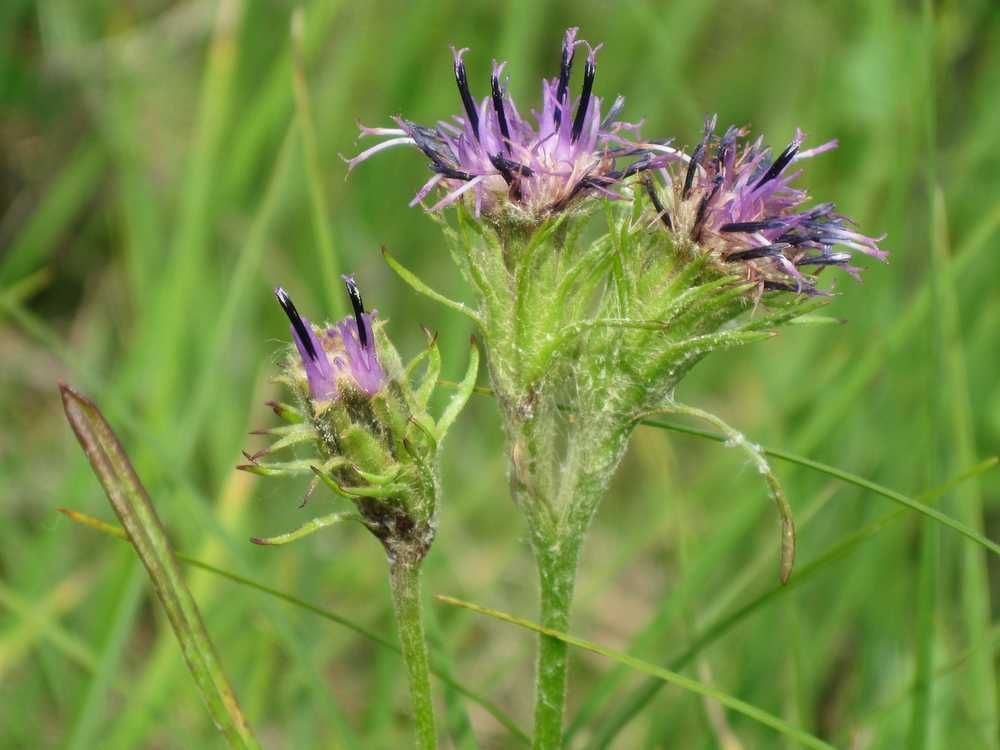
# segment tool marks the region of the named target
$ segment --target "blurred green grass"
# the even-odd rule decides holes
[[[595,3],[305,3],[301,58],[315,129],[315,168],[323,183],[333,257],[320,258],[303,132],[296,119],[288,2],[7,2],[0,9],[0,337],[0,747],[206,748],[220,745],[130,551],[57,517],[57,505],[110,517],[100,490],[62,419],[55,382],[65,378],[93,394],[120,433],[178,547],[391,633],[382,550],[365,535],[337,528],[291,547],[260,550],[245,540],[294,528],[315,508],[297,508],[304,488],[234,473],[241,447],[260,447],[246,431],[272,422],[264,402],[278,393],[269,381],[286,329],[269,289],[283,283],[310,314],[343,311],[330,269],[354,270],[404,352],[419,351],[422,322],[440,332],[446,377],[458,377],[465,365],[468,321],[410,293],[379,259],[380,244],[440,289],[468,299],[434,225],[406,204],[427,174],[419,155],[400,152],[370,161],[345,180],[340,154],[355,153],[356,120],[375,126],[396,112],[426,123],[457,110],[447,44],[470,46],[469,75],[481,94],[491,57],[510,60],[511,89],[520,102],[536,100],[539,74],[552,75],[565,26],[603,43],[596,88],[602,95],[627,94],[627,115],[645,118],[644,134],[694,140],[704,112],[756,127],[781,146],[799,125],[817,142],[838,136],[842,148],[812,163],[804,182],[819,201],[831,199],[870,232],[888,232],[889,267],[870,263],[863,287],[842,279],[831,313],[849,320],[843,327],[790,328],[775,341],[708,359],[684,385],[684,400],[711,409],[758,441],[808,455],[914,495],[1000,449],[1000,149],[1000,13],[989,0],[930,4],[866,2],[780,4],[764,0]],[[846,748],[998,748],[994,618],[1000,568],[966,539],[910,518],[887,527],[807,585],[759,610],[701,654],[691,674]],[[660,664],[674,659],[703,624],[774,585],[774,520],[762,487],[739,455],[693,437],[640,430],[585,550],[573,631],[621,650],[656,617],[637,655]],[[193,570],[191,584],[251,721],[268,748],[407,746],[407,704],[400,663],[350,632]],[[491,402],[475,398],[446,449],[446,497],[440,536],[428,563],[427,588],[530,617],[535,613],[533,575],[523,528],[507,499],[499,424]],[[429,603],[456,674],[529,724],[533,638],[496,622]],[[815,513],[800,535],[799,561],[807,562],[892,507],[889,501],[800,468],[777,466],[794,508]],[[615,747],[717,747],[724,733],[694,697],[667,687],[619,734]],[[627,673],[597,709],[589,698],[612,668],[592,655],[577,654],[571,672],[570,712],[588,706],[573,743],[582,746],[643,680]],[[945,496],[937,507],[1000,538],[1000,475],[992,472]],[[506,731],[479,708],[468,708],[471,726],[481,748],[511,747]],[[747,747],[779,747],[775,734],[730,715],[731,732]],[[475,747],[455,719],[455,747]],[[916,674],[928,689],[908,692]]]

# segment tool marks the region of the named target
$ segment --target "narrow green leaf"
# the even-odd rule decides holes
[[[844,470],[784,450],[762,447],[765,455],[812,469],[873,492],[918,512],[946,526],[988,549],[995,554],[1000,555],[1000,546],[980,533],[943,513],[901,493]],[[643,425],[696,436],[720,442],[725,442],[725,436],[710,432],[655,420],[642,420]]]
[[[231,747],[252,749],[259,747],[240,709],[235,695],[224,673],[195,603],[181,574],[164,531],[147,494],[117,438],[94,403],[65,385],[60,385],[66,415],[132,545],[147,571],[174,631],[193,677],[205,700],[213,721],[223,734]]]
[[[266,546],[274,546],[281,545],[298,540],[329,526],[346,521],[354,521],[361,522],[362,518],[358,514],[349,512],[337,512],[312,519],[293,531],[271,537],[254,537],[249,540],[255,544]]]
[[[470,356],[469,364],[465,375],[459,384],[456,392],[447,406],[437,424],[436,431],[438,441],[442,440],[474,391],[478,374],[479,358],[478,346],[474,335],[471,339]]]
[[[383,245],[381,251],[388,265],[415,291],[452,309],[468,317],[478,325],[481,323],[479,315],[466,305],[449,298],[436,291],[403,266],[389,253]]]
[[[747,440],[745,436],[712,413],[700,409],[675,402],[670,402],[656,411],[683,414],[708,422],[721,431],[725,437],[725,446],[738,448],[746,453],[766,482],[777,509],[780,523],[780,533],[779,540],[780,562],[779,575],[781,583],[787,583],[792,571],[795,555],[795,531],[793,515],[782,486],[765,458],[761,447]]]
[[[819,326],[842,325],[846,323],[845,319],[827,316],[807,314],[792,319],[788,321],[788,325],[803,326]]]
[[[440,375],[441,367],[441,359],[440,352],[437,346],[437,335],[431,335],[429,339],[427,348],[424,352],[428,360],[420,385],[416,388],[414,395],[417,402],[422,408],[426,409]]]
[[[802,466],[870,491],[894,501],[933,519],[974,541],[995,554],[1000,555],[1000,546],[980,533],[943,513],[901,493],[842,469],[785,450],[760,446],[765,455],[774,458]],[[728,439],[723,435],[704,430],[652,419],[644,419],[639,423],[644,426],[667,430],[724,443]],[[474,392],[487,396],[494,396],[493,391],[485,387],[477,387]],[[452,381],[441,380],[442,386],[457,387]]]
[[[236,469],[261,476],[281,476],[295,474],[309,474],[316,462],[314,459],[297,459],[292,461],[282,462],[261,462],[254,460],[236,467]]]
[[[833,750],[832,746],[816,737],[790,725],[781,719],[755,706],[714,688],[675,672],[659,667],[626,654],[500,611],[484,607],[444,595],[436,595],[436,599],[446,604],[463,608],[557,639],[575,647],[584,649],[613,660],[663,681],[704,697],[710,698],[729,708],[773,729],[805,746],[822,750]]]

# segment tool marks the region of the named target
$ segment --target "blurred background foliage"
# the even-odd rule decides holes
[[[512,91],[523,109],[538,99],[540,74],[555,75],[563,28],[579,24],[583,38],[603,42],[595,90],[628,95],[626,115],[645,120],[644,135],[694,142],[704,113],[719,112],[721,123],[750,123],[780,149],[800,125],[815,144],[837,136],[842,148],[810,163],[803,182],[818,200],[834,200],[870,234],[888,233],[889,266],[869,262],[862,287],[842,276],[830,313],[848,321],[839,327],[789,328],[773,341],[710,358],[685,382],[683,400],[713,410],[757,441],[824,460],[914,496],[1000,448],[1000,177],[1000,14],[994,1],[783,3],[767,0],[640,2],[305,2],[297,55],[290,34],[293,3],[285,1],[4,0],[0,19],[0,747],[204,748],[221,747],[131,550],[58,517],[57,505],[111,518],[102,494],[62,417],[55,382],[64,378],[95,397],[121,434],[178,548],[392,633],[382,551],[366,533],[339,527],[287,548],[254,548],[247,537],[284,532],[338,501],[321,493],[299,509],[303,487],[236,473],[241,449],[263,447],[248,431],[275,422],[264,401],[281,394],[270,381],[288,330],[270,288],[283,283],[313,318],[347,311],[334,271],[351,269],[406,354],[420,350],[420,322],[440,332],[448,378],[465,367],[469,322],[411,293],[381,262],[380,244],[449,295],[469,298],[432,221],[405,205],[427,175],[421,156],[397,151],[366,163],[347,179],[339,154],[357,153],[355,121],[384,125],[394,113],[429,123],[459,110],[448,44],[464,45],[475,92],[486,94],[490,58],[508,59]],[[1000,568],[971,542],[908,514],[830,563],[805,586],[764,605],[697,655],[690,673],[846,748],[998,748],[994,614]],[[776,525],[762,484],[737,453],[686,435],[640,429],[584,553],[573,630],[586,637],[667,665],[707,622],[775,586]],[[258,593],[192,571],[190,581],[253,725],[268,748],[401,747],[410,743],[401,662],[357,635]],[[494,407],[486,397],[474,399],[445,449],[446,500],[437,544],[428,561],[427,588],[532,617],[536,592],[523,526],[507,500],[501,435]],[[529,725],[534,639],[524,631],[431,603],[432,636],[460,676]],[[614,747],[784,747],[776,734],[667,687],[616,736]],[[888,500],[792,464],[776,466],[800,519],[800,565],[894,507]],[[643,680],[591,655],[577,655],[571,669],[572,746],[585,747]],[[1000,471],[946,494],[939,508],[1000,538]],[[454,747],[512,748],[510,735],[482,710],[444,693]],[[308,120],[292,86],[296,61],[309,97]],[[330,233],[324,234],[311,204],[317,179]]]

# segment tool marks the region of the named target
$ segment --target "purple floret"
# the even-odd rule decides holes
[[[641,142],[637,125],[618,120],[625,101],[619,95],[602,119],[602,100],[592,94],[596,71],[596,56],[600,47],[576,39],[577,28],[571,28],[564,35],[559,77],[542,82],[542,111],[531,111],[532,121],[522,116],[510,95],[504,89],[502,75],[506,63],[493,62],[490,95],[477,102],[471,93],[463,58],[467,50],[452,48],[455,77],[463,107],[463,114],[429,128],[400,117],[393,118],[398,128],[361,128],[361,135],[393,136],[347,161],[350,169],[377,153],[399,145],[416,146],[428,159],[433,175],[418,192],[410,205],[422,202],[433,189],[440,187],[445,194],[429,208],[433,211],[442,209],[470,193],[476,216],[510,203],[537,216],[565,209],[586,195],[597,194],[617,198],[616,187],[626,178],[645,170],[663,166],[677,153],[664,142]],[[582,90],[574,100],[569,93],[569,81],[576,50],[581,45],[587,48]]]
[[[806,136],[799,130],[789,145],[774,159],[761,138],[747,142],[748,130],[731,127],[720,137],[715,133],[716,117],[707,118],[702,139],[689,156],[684,155],[674,168],[661,171],[668,188],[662,201],[652,185],[648,185],[655,212],[670,232],[707,250],[729,273],[738,273],[758,285],[759,291],[790,291],[817,294],[815,272],[826,266],[839,266],[857,279],[861,269],[849,265],[854,250],[884,261],[888,254],[877,246],[884,237],[870,237],[854,230],[852,220],[835,212],[833,202],[804,208],[808,193],[792,185],[802,172],[791,168],[799,162],[837,148],[835,140],[807,150],[800,150]]]
[[[372,397],[383,388],[387,379],[378,358],[372,326],[375,313],[365,313],[354,278],[344,276],[354,309],[354,316],[346,318],[318,333],[306,318],[300,315],[285,291],[279,287],[274,291],[291,323],[291,332],[305,372],[311,397],[317,401],[336,400],[345,385]]]

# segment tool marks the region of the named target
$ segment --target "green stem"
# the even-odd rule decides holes
[[[628,429],[614,429],[612,423],[587,419],[590,430],[577,432],[562,459],[534,461],[527,457],[521,462],[522,469],[528,465],[540,473],[528,476],[525,484],[514,483],[515,493],[520,495],[519,504],[528,514],[534,555],[539,578],[540,622],[544,627],[562,632],[569,630],[571,608],[580,554],[590,523],[624,450]],[[561,746],[567,682],[567,643],[544,634],[539,636],[535,702],[535,732],[533,746],[536,750],[555,750]],[[535,429],[522,430],[522,436],[529,437]],[[522,442],[530,448],[538,446],[529,439]]]
[[[400,643],[407,670],[417,737],[416,746],[421,750],[434,750],[437,745],[433,703],[429,677],[430,670],[422,617],[420,594],[420,559],[401,556],[390,565],[390,581]]]
[[[569,534],[560,539],[540,539],[533,545],[539,578],[540,604],[540,623],[547,628],[567,632],[569,628],[570,609],[574,591],[578,560],[584,534]],[[534,750],[552,750],[561,746],[562,729],[565,704],[568,666],[568,647],[566,642],[540,633],[536,671],[535,728],[533,746]]]

